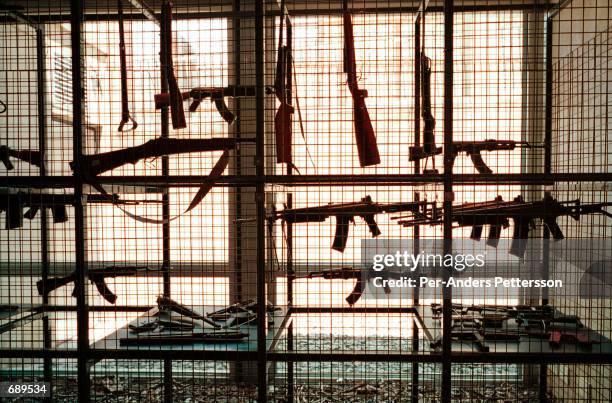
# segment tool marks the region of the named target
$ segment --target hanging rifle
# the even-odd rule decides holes
[[[409,211],[418,216],[424,215],[423,211],[429,203],[427,201],[400,203],[381,204],[373,202],[370,196],[367,196],[359,202],[351,203],[342,203],[330,204],[325,206],[290,209],[286,209],[282,211],[273,213],[268,219],[271,222],[279,219],[286,223],[296,224],[294,223],[323,222],[332,216],[336,216],[336,229],[332,249],[340,252],[344,251],[348,239],[349,231],[349,224],[354,221],[354,216],[359,216],[366,222],[373,237],[379,236],[381,232],[375,220],[375,215],[382,213],[396,213]]]
[[[281,0],[281,12],[279,28],[279,38],[277,54],[275,78],[273,87],[267,89],[267,93],[274,93],[280,104],[276,112],[274,121],[277,163],[283,163],[292,164],[292,116],[295,109],[289,102],[289,94],[291,90],[292,57],[289,45],[283,45],[284,29],[284,24],[286,20],[284,0]]]
[[[541,220],[550,231],[554,239],[559,240],[564,239],[563,233],[556,221],[559,216],[568,216],[578,221],[582,215],[593,214],[602,214],[612,219],[612,214],[604,209],[612,205],[611,203],[580,204],[579,200],[568,202],[560,202],[547,195],[542,201],[530,202],[525,202],[521,196],[516,197],[513,201],[504,202],[500,195],[493,201],[481,203],[470,203],[452,207],[452,220],[461,227],[468,226],[472,227],[471,239],[479,240],[482,233],[483,226],[488,225],[490,229],[487,244],[494,247],[498,245],[501,229],[509,227],[509,220],[512,219],[514,225],[512,242],[509,253],[520,258],[524,257],[526,250],[529,231],[533,228],[536,219]],[[396,222],[407,227],[417,225],[439,225],[443,224],[441,212],[434,208],[434,213],[432,217],[415,216],[412,220],[402,217]]]
[[[364,89],[360,89],[358,85],[353,28],[351,16],[348,10],[347,1],[345,1],[343,15],[344,37],[344,71],[347,75],[347,84],[353,98],[354,125],[355,135],[358,154],[361,167],[376,165],[381,162],[375,134],[367,108],[365,103],[365,99],[368,95],[368,91]]]
[[[68,216],[66,206],[75,204],[76,200],[74,194],[58,194],[19,192],[16,193],[0,192],[0,211],[6,212],[5,228],[8,230],[19,228],[23,225],[23,217],[30,220],[34,219],[37,213],[40,208],[47,208],[51,210],[54,223],[63,223],[68,221]],[[87,202],[96,203],[129,204],[138,204],[142,202],[155,202],[155,201],[121,200],[115,195],[104,196],[102,195],[87,195]],[[27,212],[22,215],[22,208],[29,207]]]
[[[232,124],[236,118],[227,105],[225,101],[225,97],[232,97],[236,98],[243,97],[254,97],[256,94],[255,87],[251,86],[228,86],[226,87],[198,87],[194,88],[190,91],[181,93],[182,100],[193,99],[189,109],[190,112],[195,112],[203,100],[207,98],[211,99],[220,115],[228,124]],[[158,109],[170,105],[170,97],[168,93],[155,94],[155,108]]]
[[[224,152],[214,165],[209,175],[209,183],[202,185],[183,214],[187,213],[197,206],[213,187],[215,181],[219,179],[229,163],[229,150],[236,148],[237,139],[231,138],[193,139],[175,139],[159,137],[141,145],[104,153],[83,156],[78,164],[74,161],[70,162],[70,166],[74,171],[78,167],[82,172],[85,182],[91,185],[104,195],[109,195],[96,179],[97,175],[114,169],[129,163],[134,164],[140,160],[144,159],[184,153],[216,151]],[[152,219],[132,214],[118,206],[126,215],[140,222],[158,224],[168,221]],[[180,215],[174,217],[170,220],[177,219]]]
[[[464,152],[469,155],[475,167],[480,174],[484,173],[489,174],[493,172],[486,164],[482,158],[481,151],[492,151],[513,150],[518,147],[527,148],[534,148],[528,142],[508,140],[498,140],[488,139],[483,141],[465,141],[453,142],[451,156],[453,163],[459,153]]]
[[[129,106],[127,68],[127,62],[124,25],[124,18],[122,0],[117,0],[119,34],[120,52],[120,64],[121,86],[121,108],[122,108],[120,124],[118,128],[118,132],[128,132],[134,130],[139,126],[131,115],[129,110]],[[131,127],[125,130],[124,129],[125,125],[131,122]]]
[[[173,56],[172,23],[172,1],[164,1],[161,10],[161,53],[166,77],[168,84],[168,89],[170,101],[170,108],[172,124],[174,129],[180,129],[186,127],[185,117],[182,100],[182,95],[178,85],[177,79],[174,71]]]
[[[0,145],[0,160],[4,165],[7,170],[13,170],[14,166],[10,160],[10,157],[23,161],[36,166],[40,166],[42,162],[42,156],[39,151],[27,150],[14,150],[5,145]]]
[[[423,146],[411,146],[409,149],[409,161],[415,161],[438,155],[442,153],[442,147],[437,147],[435,143],[435,129],[436,121],[432,113],[431,96],[431,76],[432,72],[431,63],[431,59],[425,55],[423,51],[421,53],[421,95],[422,106],[421,108],[424,125],[423,134]]]
[[[116,266],[112,266],[101,269],[92,269],[88,270],[88,278],[96,287],[101,296],[106,300],[112,304],[116,303],[117,296],[110,290],[105,282],[105,278],[112,278],[137,275],[140,272],[147,272],[154,271],[145,266],[128,266],[124,267]],[[75,281],[76,279],[76,271],[71,274],[63,277],[54,277],[43,280],[39,280],[36,284],[39,295],[45,295],[52,291]],[[76,286],[73,291],[72,295],[76,298]]]
[[[365,288],[362,279],[362,274],[361,270],[352,268],[343,267],[341,268],[329,269],[316,272],[311,272],[305,277],[309,279],[316,278],[321,278],[329,280],[334,279],[343,279],[341,280],[357,279],[353,290],[345,299],[350,306],[354,306],[357,301],[361,298]]]

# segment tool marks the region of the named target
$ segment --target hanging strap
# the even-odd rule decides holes
[[[129,132],[135,130],[139,125],[131,115],[129,110],[129,106],[127,68],[127,62],[125,38],[124,23],[124,18],[122,0],[118,0],[117,2],[120,49],[120,65],[121,101],[121,108],[122,108],[120,124],[118,128],[118,132]],[[127,123],[131,123],[130,128],[124,128]]]
[[[227,167],[229,163],[229,150],[225,149],[220,157],[213,167],[208,177],[209,181],[205,184],[201,186],[186,210],[179,214],[166,220],[162,219],[154,219],[131,213],[118,204],[112,203],[127,216],[141,223],[154,224],[164,224],[175,220],[197,207],[213,187],[215,182],[220,178]],[[85,182],[89,184],[101,193],[107,197],[110,201],[114,200],[111,195],[107,192],[101,184],[92,177],[85,176]]]

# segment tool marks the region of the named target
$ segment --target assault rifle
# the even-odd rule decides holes
[[[40,166],[42,162],[42,156],[39,151],[27,150],[14,150],[5,145],[0,145],[0,160],[4,165],[7,170],[13,170],[14,166],[10,160],[10,157],[23,161],[36,166]]]
[[[341,268],[329,269],[316,272],[311,272],[305,277],[310,279],[315,278],[321,278],[329,280],[334,279],[340,279],[344,280],[353,279],[357,279],[353,290],[346,299],[347,303],[352,306],[360,299],[365,289],[362,279],[362,274],[361,270],[352,268],[343,267]]]
[[[92,177],[119,167],[129,163],[134,164],[143,159],[155,158],[167,155],[172,155],[186,153],[228,150],[236,148],[236,140],[231,138],[191,139],[177,139],[160,137],[148,141],[141,145],[103,153],[91,155],[84,155],[81,160],[81,168],[88,175]],[[75,161],[71,161],[69,166],[74,170],[77,165]]]
[[[345,299],[352,308],[361,297],[365,290],[365,286],[363,279],[364,274],[362,270],[351,268],[344,267],[340,268],[328,269],[315,272],[310,272],[305,278],[311,279],[314,278],[321,278],[329,280],[336,279],[348,280],[349,279],[357,279],[354,287],[350,294]],[[391,292],[390,286],[386,285],[384,290],[387,294]],[[388,273],[377,273],[382,276]]]
[[[85,182],[90,184],[106,197],[110,199],[110,196],[100,184],[95,180],[95,176],[129,163],[134,164],[142,159],[185,153],[215,151],[224,151],[213,167],[209,175],[210,182],[201,186],[184,213],[188,212],[197,206],[213,187],[214,181],[220,178],[229,163],[229,150],[236,147],[237,140],[229,138],[195,139],[173,139],[161,137],[148,141],[141,145],[99,154],[82,156],[79,164],[75,161],[70,162],[70,167],[74,170],[79,168],[83,174]],[[140,222],[159,224],[166,222],[165,220],[157,220],[139,216],[120,209],[128,216]]]
[[[368,95],[368,91],[364,89],[360,89],[358,84],[352,20],[348,8],[346,0],[344,2],[343,22],[344,30],[344,71],[347,75],[347,84],[353,98],[354,128],[358,154],[361,167],[376,165],[381,162],[375,134],[367,108],[365,103],[365,99]]]
[[[214,103],[217,110],[223,119],[229,124],[235,122],[235,116],[228,107],[225,101],[225,97],[232,97],[236,98],[243,97],[252,97],[256,95],[255,87],[250,86],[229,86],[225,87],[197,87],[189,91],[181,93],[181,100],[193,99],[189,109],[190,112],[195,112],[198,108],[204,99],[209,98]],[[155,108],[159,109],[170,105],[170,97],[168,93],[155,94]]]
[[[493,172],[486,164],[482,158],[481,151],[494,151],[513,150],[518,147],[527,148],[535,147],[524,141],[500,140],[487,139],[483,141],[461,141],[452,143],[452,152],[451,154],[453,163],[458,154],[464,152],[469,156],[478,172],[488,174]]]
[[[289,44],[283,45],[284,25],[287,17],[285,14],[285,0],[281,0],[281,12],[279,28],[279,40],[277,50],[277,54],[275,78],[273,87],[268,92],[274,93],[280,104],[276,112],[274,121],[277,163],[283,163],[292,164],[292,116],[295,110],[293,106],[289,102],[289,94],[291,90],[292,76],[292,56]]]
[[[181,332],[175,332],[166,334],[162,333],[151,333],[143,335],[132,336],[120,338],[120,346],[157,345],[168,344],[172,345],[181,344],[206,343],[219,343],[235,341],[236,342],[242,341],[249,334],[244,332],[235,330],[213,330],[215,331]]]
[[[437,155],[442,154],[442,147],[437,147],[435,143],[435,135],[434,133],[436,121],[432,113],[431,98],[431,76],[432,72],[431,65],[431,59],[421,52],[421,99],[422,103],[421,114],[424,122],[423,139],[423,146],[411,146],[409,149],[409,161],[415,161]]]
[[[0,211],[6,212],[5,228],[8,230],[19,228],[23,225],[23,217],[30,220],[34,219],[37,213],[40,208],[47,208],[51,210],[54,223],[60,223],[67,222],[68,218],[66,205],[74,205],[76,200],[74,194],[60,194],[38,193],[20,192],[14,193],[0,192]],[[103,195],[87,195],[87,202],[98,203],[127,204],[137,204],[157,201],[131,200],[125,200],[119,199],[117,195],[101,196]],[[22,215],[22,208],[29,207],[28,211]]]
[[[513,238],[510,248],[510,254],[523,258],[526,250],[529,231],[533,228],[537,219],[541,220],[550,231],[554,239],[559,240],[564,239],[563,233],[556,221],[558,217],[568,216],[578,221],[582,215],[593,214],[603,214],[612,219],[612,214],[603,209],[612,205],[612,203],[581,204],[579,200],[564,202],[560,202],[547,195],[542,201],[530,202],[525,202],[521,196],[516,197],[513,201],[504,202],[500,195],[493,201],[481,203],[470,203],[452,207],[452,220],[461,227],[468,226],[472,227],[470,238],[479,241],[485,224],[490,227],[487,244],[494,247],[498,245],[501,229],[509,227],[509,220],[512,219],[514,225]],[[432,217],[416,217],[407,221],[401,217],[397,223],[404,226],[412,226],[425,224],[438,225],[443,223],[441,211],[434,208]]]
[[[105,278],[112,278],[137,275],[140,272],[147,272],[154,271],[145,266],[111,266],[101,269],[92,269],[88,270],[88,278],[96,287],[101,296],[106,300],[112,304],[116,303],[117,296],[110,290],[105,282]],[[76,277],[76,271],[71,274],[63,277],[54,277],[43,280],[39,280],[36,284],[39,295],[45,295],[52,291],[75,281]],[[76,297],[76,286],[73,291],[72,295]]]
[[[164,1],[161,7],[161,48],[162,62],[164,65],[165,76],[168,83],[168,89],[170,101],[170,108],[172,124],[174,129],[186,128],[186,124],[181,92],[179,88],[177,79],[174,70],[173,58],[172,21],[172,1]]]
[[[325,206],[290,209],[286,209],[279,212],[275,212],[267,219],[271,222],[281,219],[283,222],[293,224],[298,223],[323,222],[332,216],[336,216],[336,229],[332,249],[340,252],[344,251],[347,241],[349,233],[349,224],[354,222],[354,217],[359,216],[366,222],[373,237],[379,236],[381,232],[375,220],[375,215],[382,213],[394,213],[410,211],[414,216],[421,217],[427,216],[424,211],[429,203],[425,201],[401,203],[379,204],[373,202],[370,196],[366,196],[360,202],[329,204]]]

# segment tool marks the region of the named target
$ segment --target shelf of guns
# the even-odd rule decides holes
[[[588,348],[601,340],[590,337],[591,333],[582,323],[578,316],[561,314],[549,305],[532,306],[528,305],[507,306],[487,305],[479,305],[465,306],[461,304],[452,304],[451,339],[456,342],[471,342],[475,348],[482,352],[488,352],[489,348],[484,342],[489,341],[519,342],[530,338],[547,339],[551,348],[558,348],[564,343],[572,343]],[[431,308],[434,320],[441,320],[443,309],[441,304],[432,304]],[[442,344],[441,335],[430,342],[430,348],[439,349]]]
[[[161,53],[163,57],[165,74],[168,84],[168,91],[154,95],[155,109],[169,107],[173,129],[187,128],[183,100],[192,99],[189,112],[196,112],[203,100],[210,99],[215,105],[221,117],[229,124],[234,123],[237,118],[224,101],[226,97],[255,97],[257,93],[255,86],[200,87],[184,92],[180,90],[174,68],[172,50],[172,2],[164,0],[161,11]],[[237,140],[221,138],[195,140],[164,138],[157,138],[142,145],[102,154],[85,156],[82,161],[72,162],[71,167],[81,172],[86,182],[92,184],[104,195],[103,189],[95,180],[95,176],[128,163],[134,164],[141,159],[184,153],[222,150],[223,154],[210,174],[211,181],[220,176],[227,166],[229,159],[228,151],[236,147]],[[351,13],[345,1],[343,15],[344,37],[344,70],[347,86],[353,100],[353,115],[355,141],[361,167],[380,164],[381,160],[372,123],[365,101],[369,91],[359,87]],[[268,94],[274,94],[280,103],[275,115],[275,136],[277,163],[292,164],[292,119],[295,109],[289,96],[292,86],[295,82],[290,44],[283,41],[283,24],[288,17],[283,13],[281,17],[275,79],[273,85],[266,88]],[[431,60],[422,52],[421,61],[421,90],[423,129],[423,145],[410,147],[409,160],[416,161],[442,154],[442,148],[436,146],[434,133],[436,122],[431,111]],[[467,141],[453,142],[451,152],[453,159],[460,153],[466,153],[471,159],[479,173],[492,173],[480,154],[484,151],[513,150],[518,147],[533,147],[528,142],[488,139],[483,141]],[[121,77],[121,119],[118,131],[135,131],[138,125],[131,115],[129,105],[122,2],[118,0]],[[8,170],[14,169],[11,157],[40,167],[43,156],[37,150],[15,150],[0,144],[0,159]],[[299,103],[296,98],[300,127],[304,136]],[[434,171],[425,169],[422,173],[430,173]],[[194,199],[201,197],[199,193]]]
[[[144,345],[208,343],[241,342],[250,335],[241,330],[241,326],[254,325],[257,319],[258,301],[250,300],[233,304],[227,307],[205,314],[201,314],[167,297],[159,296],[157,300],[157,307],[135,322],[128,325],[130,335],[119,338],[120,346]],[[273,321],[273,312],[281,309],[266,301],[266,311],[270,314],[267,321]]]
[[[612,219],[612,214],[605,210],[611,203],[580,204],[580,200],[560,202],[549,196],[540,201],[525,202],[520,195],[512,201],[505,201],[499,196],[492,201],[455,205],[452,209],[452,221],[459,227],[472,227],[471,238],[480,241],[484,226],[489,226],[487,244],[495,248],[498,244],[502,229],[509,227],[511,219],[513,223],[513,237],[509,253],[519,257],[524,257],[529,232],[537,220],[542,221],[549,229],[554,239],[563,239],[564,235],[556,220],[563,215],[578,220],[585,214],[602,214]],[[367,195],[360,202],[328,204],[323,206],[288,209],[273,212],[267,217],[270,234],[275,222],[280,220],[282,224],[321,223],[334,216],[337,224],[331,248],[339,252],[344,252],[347,242],[351,223],[355,223],[355,217],[360,217],[366,222],[373,238],[382,234],[376,222],[376,215],[384,213],[398,215],[390,218],[400,225],[407,227],[419,225],[443,225],[444,209],[429,201],[377,204]],[[55,222],[63,222],[67,220],[66,206],[75,203],[73,195],[36,194],[19,192],[1,194],[0,211],[7,212],[6,229],[12,229],[20,226],[23,208],[29,208],[23,216],[32,220],[40,208],[50,208]],[[114,303],[117,299],[104,282],[104,278],[136,275],[142,271],[155,271],[147,267],[113,266],[105,268],[89,270],[89,279],[107,301]],[[74,274],[59,278],[50,278],[37,284],[39,294],[43,295],[74,281]],[[320,272],[318,276],[328,279],[360,279],[360,270],[341,268]],[[105,194],[87,196],[97,201],[109,202],[108,198],[113,198],[110,202],[119,203],[114,195]],[[356,303],[360,295],[358,282],[356,292],[346,299],[351,306]]]

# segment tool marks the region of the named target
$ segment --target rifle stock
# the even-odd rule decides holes
[[[435,145],[435,131],[436,121],[432,113],[431,100],[431,76],[432,72],[431,65],[431,59],[421,52],[421,73],[422,111],[421,116],[424,122],[423,135],[423,146],[411,146],[409,149],[409,161],[415,161],[438,155],[442,153],[442,148]]]
[[[161,8],[161,29],[162,33],[161,50],[165,73],[168,84],[172,125],[174,129],[180,129],[186,127],[185,115],[182,100],[182,94],[179,88],[177,79],[174,71],[173,56],[172,23],[172,8],[173,6],[171,1],[164,1]]]
[[[236,140],[231,138],[191,139],[174,139],[162,137],[150,140],[141,145],[99,154],[82,156],[81,167],[85,170],[88,175],[93,176],[109,171],[121,166],[129,163],[134,164],[143,159],[160,157],[166,155],[172,155],[184,153],[199,152],[218,151],[232,149],[236,148]],[[76,166],[76,162],[72,161],[69,166],[74,170]]]
[[[376,165],[381,162],[375,134],[367,108],[365,103],[365,99],[368,95],[367,90],[359,89],[357,78],[355,49],[354,46],[354,36],[351,15],[345,8],[343,15],[344,37],[344,71],[347,75],[347,84],[352,96],[353,101],[354,127],[357,149],[361,167]]]

